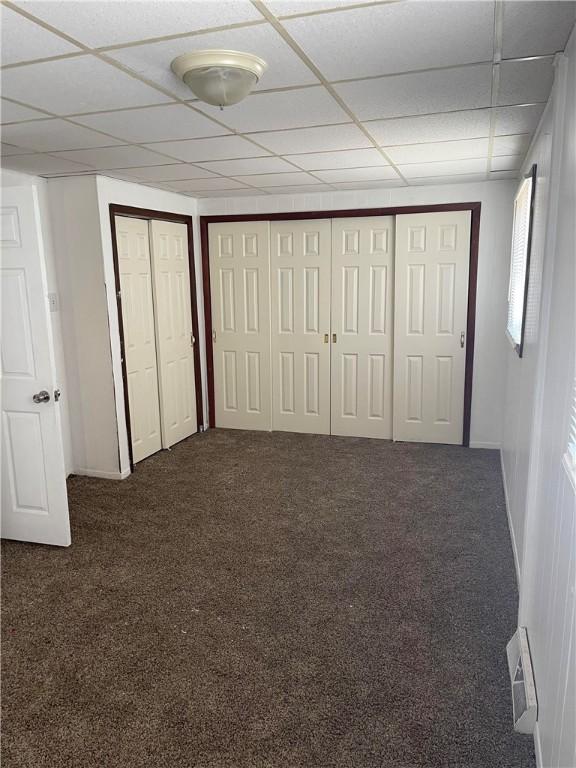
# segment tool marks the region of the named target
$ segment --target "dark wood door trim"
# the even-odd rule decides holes
[[[467,343],[465,368],[463,445],[468,447],[470,442],[470,431],[473,373],[478,256],[481,206],[480,202],[427,205],[398,206],[385,208],[344,209],[300,212],[288,212],[280,213],[201,216],[200,223],[205,321],[208,399],[208,426],[215,427],[214,374],[214,368],[212,342],[212,321],[208,237],[208,224],[215,223],[251,221],[276,221],[385,216],[418,213],[429,213],[449,211],[471,211],[471,232],[467,323]]]
[[[148,220],[154,219],[182,223],[186,225],[187,231],[192,323],[192,331],[195,339],[194,350],[195,381],[197,420],[197,428],[199,432],[204,423],[203,404],[203,393],[201,369],[196,281],[196,273],[194,259],[193,228],[192,216],[188,215],[122,205],[118,204],[110,204],[109,209],[117,304],[122,366],[122,373],[130,465],[132,472],[134,468],[132,448],[130,414],[125,356],[125,338],[124,334],[117,241],[115,220],[115,216],[123,216]]]

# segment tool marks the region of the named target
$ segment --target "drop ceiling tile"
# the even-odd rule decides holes
[[[103,135],[60,119],[49,119],[4,126],[2,130],[2,135],[5,140],[22,147],[41,152],[48,152],[60,150],[102,147],[120,144],[118,140]]]
[[[529,134],[521,134],[519,135],[511,135],[496,137],[494,138],[493,147],[493,155],[506,155],[525,154],[529,147],[532,136]]]
[[[462,174],[480,174],[486,172],[487,165],[487,161],[484,157],[483,159],[470,159],[423,163],[410,164],[399,166],[399,170],[405,177],[410,179],[434,176],[452,176]]]
[[[493,156],[491,163],[491,171],[515,171],[520,169],[525,156],[523,155],[507,156]]]
[[[322,86],[272,93],[253,94],[240,103],[226,108],[223,113],[218,108],[202,104],[202,110],[211,116],[218,117],[227,125],[238,131],[265,131],[319,125],[323,124],[348,122],[350,118]]]
[[[333,191],[332,186],[320,183],[314,183],[316,184],[302,185],[289,185],[282,187],[276,187],[268,188],[268,193],[276,195],[279,194],[312,194]]]
[[[318,82],[316,77],[275,30],[269,24],[264,24],[186,38],[161,42],[111,51],[109,55],[140,74],[172,91],[183,99],[191,99],[192,93],[170,69],[171,62],[177,55],[198,49],[228,49],[254,52],[268,63],[268,68],[254,90],[278,88],[288,86],[313,84]]]
[[[503,61],[500,70],[500,83],[498,95],[498,105],[522,104],[536,102],[543,102],[547,101],[553,82],[553,64],[551,58],[515,61]]]
[[[255,174],[278,173],[294,171],[294,167],[283,159],[275,157],[260,157],[262,158],[238,159],[213,161],[199,164],[202,167],[220,174],[232,176]]]
[[[320,152],[326,150],[338,150],[363,148],[372,146],[370,141],[362,131],[354,124],[336,125],[251,134],[253,139],[277,154],[289,154],[307,152]]]
[[[486,180],[486,173],[478,173],[476,174],[463,174],[451,176],[439,176],[416,178],[410,179],[410,186],[418,186],[433,185],[446,184],[469,183],[482,182]]]
[[[58,156],[66,159],[85,164],[99,170],[116,169],[160,164],[162,160],[161,156],[142,147],[130,146],[119,146],[115,147],[60,152]]]
[[[226,129],[193,110],[181,104],[159,106],[81,116],[74,119],[85,125],[111,134],[127,141],[135,143],[144,143],[215,136],[230,133]]]
[[[124,171],[122,174],[133,180],[151,182],[168,182],[178,180],[187,180],[201,178],[209,178],[214,177],[214,174],[202,168],[196,166],[183,163],[175,163],[163,165],[131,168]]]
[[[0,8],[1,47],[1,62],[2,66],[19,62],[71,53],[80,51],[79,47],[59,37],[2,4]]]
[[[361,182],[337,182],[332,184],[332,186],[339,190],[344,190],[348,191],[368,189],[382,189],[406,186],[405,182],[399,178],[394,179],[376,180]]]
[[[402,146],[386,147],[384,149],[394,163],[399,164],[418,163],[486,157],[488,150],[489,138],[479,138],[466,140],[443,142],[435,142]]]
[[[380,166],[382,167],[361,168],[341,169],[327,170],[315,172],[315,175],[323,181],[328,183],[347,182],[360,182],[373,180],[398,179],[398,175],[392,167],[388,166]]]
[[[266,6],[278,17],[332,9],[336,10],[345,8],[351,5],[359,4],[362,0],[266,0]]]
[[[345,12],[286,20],[282,24],[330,81],[396,73],[436,67],[491,61],[493,54],[494,4],[490,2],[426,2],[392,3],[355,9]]]
[[[422,142],[431,142],[478,138],[489,136],[490,120],[490,109],[479,109],[464,111],[365,122],[365,127],[379,144],[383,146],[411,144]]]
[[[58,115],[115,109],[132,106],[139,106],[165,102],[169,100],[166,96],[113,67],[89,55],[74,58],[27,65],[2,71],[2,87],[4,95],[46,110]]]
[[[39,119],[45,119],[47,115],[30,108],[17,104],[2,98],[0,106],[0,116],[2,124],[6,123]]]
[[[19,155],[23,155],[23,149],[20,147],[12,145],[2,142],[0,145],[0,153],[2,156]]]
[[[189,193],[189,196],[199,198],[216,198],[239,197],[245,197],[264,196],[266,192],[256,189],[236,189],[232,190],[228,190],[200,191]]]
[[[377,149],[372,148],[370,149],[361,149],[345,151],[322,152],[318,153],[289,155],[286,158],[305,170],[312,170],[350,168],[354,168],[372,166],[385,165],[388,163]]]
[[[88,166],[78,163],[72,162],[68,159],[57,156],[53,156],[42,154],[26,154],[28,155],[11,156],[2,159],[2,163],[5,167],[25,173],[38,175],[55,174],[69,174],[88,172],[91,170]]]
[[[544,1],[527,2],[503,2],[503,57],[508,58],[551,54],[564,49],[571,30],[576,20],[576,4],[572,2]]]
[[[94,3],[83,0],[68,0],[64,2],[47,2],[43,0],[19,0],[18,5],[30,13],[59,29],[88,46],[98,47],[188,32],[194,32],[202,29],[261,19],[261,15],[248,0],[219,1],[207,0],[194,0],[188,3],[177,0],[141,0],[137,3],[118,0],[100,0]]]
[[[303,172],[292,172],[294,173],[270,174],[242,176],[236,177],[239,181],[263,188],[272,187],[304,185],[313,184],[317,184],[319,180]]]
[[[266,150],[261,149],[240,136],[227,136],[223,137],[158,143],[148,145],[150,149],[163,153],[185,162],[199,162],[223,159],[227,159],[264,156],[269,154]]]
[[[541,116],[544,110],[544,104],[498,108],[495,111],[496,116],[495,127],[495,135],[506,135],[513,134],[532,133],[536,130]]]
[[[159,185],[165,188],[180,192],[208,191],[213,190],[231,190],[240,188],[245,189],[246,185],[233,179],[217,178],[211,178],[209,179],[199,179],[187,181],[183,180],[165,183],[159,183]]]
[[[361,120],[369,120],[387,117],[413,116],[423,114],[472,109],[490,106],[491,99],[492,67],[489,63],[445,70],[406,74],[340,84],[334,87],[348,105]]]

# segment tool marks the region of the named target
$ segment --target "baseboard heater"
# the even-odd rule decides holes
[[[533,733],[537,717],[537,700],[531,659],[526,627],[519,627],[508,643],[506,650],[511,683],[514,725],[514,729],[521,733]]]

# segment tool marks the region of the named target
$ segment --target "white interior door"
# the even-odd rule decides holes
[[[394,268],[394,217],[360,217],[348,219],[335,219],[332,223],[332,327],[331,394],[332,409],[331,434],[391,439],[392,435],[393,272]]]
[[[137,463],[162,448],[154,319],[148,220],[118,216],[115,219],[119,271],[122,302],[122,314],[124,334],[124,351],[127,375],[133,462]]]
[[[2,308],[1,313],[2,411],[2,482],[1,535],[6,538],[55,545],[67,546],[71,544],[63,446],[58,402],[55,398],[56,379],[50,319],[48,311],[46,275],[37,196],[32,188],[7,188],[2,191],[1,227],[2,260],[1,265]]]
[[[269,221],[209,224],[209,247],[212,313],[215,407],[216,427],[262,430],[271,430],[270,320],[269,263]]]
[[[272,389],[273,395],[272,422],[274,430],[330,434],[330,302],[331,220],[271,222]]]
[[[463,439],[463,419],[471,213],[467,211],[449,211],[444,213],[407,214],[396,216],[395,313],[394,342],[394,412],[393,436],[396,440],[461,444]]]
[[[167,448],[197,432],[196,397],[194,367],[194,340],[192,332],[192,317],[187,226],[182,223],[152,220],[150,226],[152,249],[152,262],[158,370],[160,392],[162,441],[163,448]]]

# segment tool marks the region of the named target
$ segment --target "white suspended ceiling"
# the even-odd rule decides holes
[[[44,176],[99,173],[201,197],[384,187],[516,177],[553,82],[553,57],[565,46],[576,17],[576,2],[409,0],[358,3],[348,0],[92,0],[15,0],[1,5],[2,41],[2,166]],[[185,51],[214,47],[244,50],[266,58],[270,66],[251,97],[223,111],[198,102],[170,69],[172,59]]]

